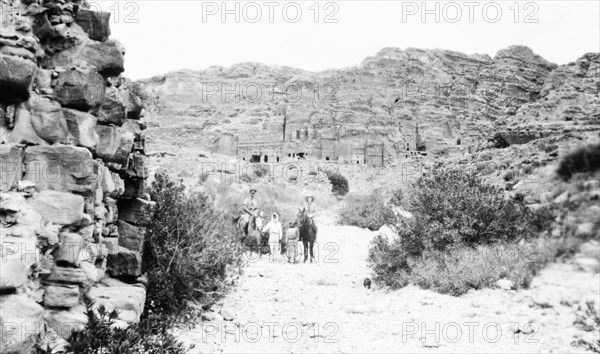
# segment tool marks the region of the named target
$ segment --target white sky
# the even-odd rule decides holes
[[[600,1],[461,1],[427,1],[424,9],[421,1],[318,1],[319,15],[315,24],[315,1],[227,1],[226,7],[232,11],[238,3],[239,24],[233,14],[227,15],[223,23],[223,1],[189,1],[143,0],[132,1],[92,0],[91,4],[97,9],[112,12],[112,37],[122,42],[127,50],[125,75],[133,79],[144,78],[184,68],[203,69],[212,65],[229,66],[238,62],[251,61],[296,67],[313,71],[357,65],[366,57],[375,54],[384,47],[442,48],[469,53],[484,53],[494,56],[498,50],[513,44],[525,44],[545,58],[560,65],[575,60],[586,52],[600,51]],[[338,23],[325,23],[325,17],[335,11],[331,19]],[[422,15],[427,8],[432,11],[422,22]],[[263,16],[254,23],[258,7]],[[296,8],[302,9],[302,15],[296,16]],[[287,10],[287,17],[282,13],[285,5]],[[435,13],[439,14],[439,23],[436,23]],[[497,8],[503,12],[497,17]]]

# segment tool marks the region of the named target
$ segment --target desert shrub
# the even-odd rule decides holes
[[[391,197],[389,203],[394,206],[402,206],[403,204],[404,198],[404,194],[402,189],[394,189],[391,193]]]
[[[506,141],[506,140],[502,134],[498,133],[496,133],[490,140],[491,143],[494,148],[505,148],[511,145]]]
[[[118,354],[143,353],[160,354],[164,353],[175,354],[185,354],[189,349],[168,332],[169,324],[162,318],[153,316],[142,319],[139,324],[133,324],[126,328],[115,325],[118,314],[117,310],[109,311],[102,305],[96,307],[88,298],[86,302],[87,307],[86,312],[88,319],[88,324],[85,329],[73,332],[67,341],[66,354],[94,354],[105,353]],[[38,353],[50,353],[54,352],[47,345],[39,347]]]
[[[522,202],[504,198],[501,190],[495,186],[487,185],[478,177],[473,174],[456,170],[440,170],[428,177],[419,178],[409,201],[409,208],[415,217],[413,221],[405,222],[398,230],[398,238],[392,241],[376,239],[370,250],[369,263],[375,274],[376,280],[393,287],[402,286],[410,282],[445,293],[460,294],[471,288],[487,287],[502,277],[508,277],[520,286],[526,286],[535,270],[518,264],[501,273],[493,269],[497,264],[481,262],[479,268],[460,255],[475,250],[488,251],[514,244],[523,238],[530,239],[549,228],[553,215],[549,210],[530,212]],[[431,257],[432,254],[442,254],[444,257]]]
[[[513,287],[516,289],[528,287],[534,274],[539,270],[539,264],[536,259],[531,259],[526,256],[526,249],[513,244],[500,243],[491,245],[483,245],[476,248],[458,247],[442,253],[427,251],[423,253],[421,258],[411,259],[410,263],[411,271],[408,279],[411,283],[443,293],[459,296],[471,289],[480,289],[493,286],[498,279],[505,278],[513,282]]]
[[[594,301],[587,301],[583,309],[577,313],[576,321],[574,323],[575,327],[587,332],[598,333],[600,332],[600,309],[596,309]],[[596,340],[591,340],[582,338],[575,341],[573,345],[595,353],[600,353],[600,340],[596,334]]]
[[[567,154],[562,158],[556,171],[557,174],[564,180],[569,180],[573,174],[582,172],[589,173],[600,170],[600,143],[580,147]]]
[[[396,218],[391,206],[385,203],[383,196],[376,192],[367,195],[353,194],[348,195],[345,202],[340,211],[338,222],[341,224],[355,226],[372,230],[377,230],[382,226],[386,224],[396,224]]]
[[[327,173],[327,176],[332,186],[332,194],[339,196],[345,196],[349,191],[349,183],[346,177],[345,177],[339,172],[337,171],[333,173]]]
[[[195,300],[205,304],[210,304],[224,294],[230,284],[227,275],[236,273],[242,265],[242,256],[238,244],[238,234],[231,219],[223,213],[216,210],[206,194],[186,191],[182,183],[171,181],[165,172],[159,172],[155,176],[150,189],[151,199],[157,203],[153,217],[147,229],[143,267],[149,278],[149,283],[146,307],[149,313],[176,314],[185,311],[189,300]]]
[[[397,289],[405,286],[409,283],[408,276],[408,256],[399,238],[390,240],[380,235],[376,235],[372,240],[370,246],[367,260],[372,270],[376,277],[375,280],[392,288]]]
[[[506,172],[503,177],[504,181],[509,182],[513,180],[518,176],[518,172],[514,170],[509,170],[511,171]]]

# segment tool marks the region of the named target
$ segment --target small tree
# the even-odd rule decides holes
[[[178,313],[185,310],[190,300],[196,300],[209,304],[219,298],[228,289],[227,277],[228,269],[234,270],[242,266],[242,256],[238,241],[238,235],[230,218],[215,209],[207,194],[188,192],[181,182],[171,181],[165,172],[158,172],[150,188],[151,199],[157,203],[153,218],[147,229],[144,259],[144,268],[148,275],[150,284],[148,290],[146,307],[149,311],[172,314]]]

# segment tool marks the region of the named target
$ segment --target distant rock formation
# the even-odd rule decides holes
[[[148,172],[144,153],[145,145],[142,101],[130,89],[133,84],[118,76],[123,72],[124,50],[118,42],[110,39],[109,14],[88,10],[84,1],[31,1],[3,0],[0,39],[0,247],[2,260],[0,275],[0,322],[2,326],[0,353],[29,353],[39,334],[44,338],[65,338],[87,322],[83,297],[88,294],[98,304],[120,311],[120,320],[126,323],[139,321],[145,302],[145,285],[140,283],[142,254],[146,222],[153,205],[144,189]]]
[[[435,50],[385,48],[356,67],[318,72],[308,72],[298,69],[250,63],[237,64],[229,68],[214,67],[201,71],[183,70],[139,81],[149,99],[148,109],[157,115],[156,119],[192,118],[203,122],[201,130],[194,131],[195,141],[204,141],[202,148],[225,154],[238,155],[240,159],[257,154],[272,161],[273,146],[264,149],[261,139],[277,145],[276,154],[283,160],[302,154],[322,160],[352,163],[358,158],[355,152],[373,143],[383,143],[385,162],[390,163],[412,156],[426,155],[430,158],[460,156],[476,150],[499,133],[510,144],[524,143],[537,136],[574,131],[584,134],[598,132],[598,80],[599,53],[591,53],[568,65],[558,66],[545,60],[525,46],[511,46],[498,52],[493,58],[486,55],[468,55],[447,50]],[[152,132],[158,139],[167,132],[162,128]],[[257,143],[248,145],[251,136]]]

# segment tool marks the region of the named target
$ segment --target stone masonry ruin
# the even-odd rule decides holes
[[[147,175],[142,101],[133,92],[131,83],[119,76],[124,70],[124,49],[118,42],[110,39],[109,13],[91,11],[80,0],[2,0],[2,19],[0,37],[0,292],[1,353],[28,353],[39,335],[65,337],[86,323],[84,296],[89,296],[96,304],[119,310],[119,324],[138,322],[145,303],[147,281],[142,275],[142,255],[146,225],[153,206],[144,188]]]

